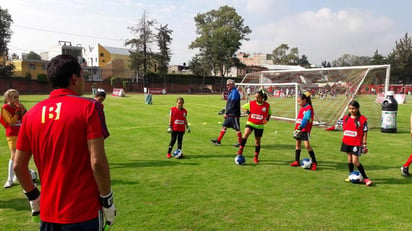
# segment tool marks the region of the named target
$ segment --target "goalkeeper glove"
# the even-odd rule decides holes
[[[363,154],[367,154],[368,153],[368,149],[367,144],[363,144],[362,147],[362,152]]]
[[[173,132],[172,131],[172,127],[173,126],[169,125],[167,131],[169,133]]]
[[[190,133],[191,131],[189,126],[186,126],[187,132]]]
[[[302,132],[300,131],[302,130],[298,129],[294,131],[293,134],[294,139],[295,139],[299,140],[301,137]]]
[[[112,190],[108,195],[102,196],[100,194],[100,201],[102,205],[102,208],[103,212],[106,222],[105,229],[113,224],[115,220],[116,212],[115,205],[114,207],[113,195]]]
[[[36,186],[32,191],[25,193],[29,201],[32,213],[32,220],[35,222],[40,222],[40,216],[39,218],[40,212],[40,191],[39,191]]]

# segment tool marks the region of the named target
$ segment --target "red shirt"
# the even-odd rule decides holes
[[[24,117],[17,144],[17,149],[22,151],[31,152],[40,175],[41,189],[40,217],[42,221],[65,224],[81,222],[96,218],[101,207],[99,200],[99,193],[90,162],[90,154],[88,150],[87,140],[102,137],[107,138],[109,134],[105,123],[105,119],[101,104],[94,100],[78,96],[71,89],[58,89],[52,91],[49,98],[35,105]]]
[[[187,113],[186,109],[179,110],[177,107],[173,107],[170,109],[170,113],[172,125],[172,130],[175,131],[181,132],[185,132],[185,128],[186,122]]]
[[[364,133],[368,131],[367,124],[367,119],[365,116],[361,115],[358,122],[359,122],[358,126],[355,125],[355,118],[348,117],[348,115],[345,115],[343,119],[343,129],[344,133],[342,142],[350,146],[361,146]]]
[[[261,104],[259,104],[255,101],[250,101],[249,106],[250,104],[250,113],[248,119],[248,121],[252,122],[254,124],[259,125],[264,124],[263,122],[268,116],[270,106],[269,103],[265,102],[264,102]]]
[[[18,108],[14,108],[10,105],[8,104],[4,104],[1,109],[0,123],[5,127],[6,133],[6,137],[17,136],[18,136],[19,130],[21,125],[22,115],[17,116],[15,112],[19,109]]]
[[[306,132],[310,133],[312,126],[313,122],[314,112],[312,106],[309,104],[304,105],[306,106],[301,107],[298,113],[297,120],[296,118],[295,131],[300,126],[304,117],[305,112],[309,111],[310,109],[311,113],[311,117],[307,122],[305,127],[300,131],[305,132]]]

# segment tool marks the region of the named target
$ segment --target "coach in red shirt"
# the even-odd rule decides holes
[[[115,216],[115,209],[111,187],[109,166],[104,147],[104,139],[109,136],[101,104],[95,100],[83,97],[85,81],[82,68],[75,57],[68,55],[59,55],[52,59],[47,67],[48,78],[54,89],[50,94],[49,98],[36,104],[24,117],[17,142],[17,150],[14,167],[17,177],[22,186],[31,206],[33,218],[40,214],[40,230],[103,230],[103,214],[107,225],[113,224]],[[40,176],[41,188],[41,193],[33,183],[29,172],[28,165],[32,155]]]

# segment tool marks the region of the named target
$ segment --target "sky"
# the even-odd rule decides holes
[[[37,53],[46,52],[60,41],[68,41],[75,45],[80,45],[84,47],[95,46],[99,43],[105,46],[126,48],[124,42],[135,37],[129,28],[136,26],[145,11],[148,19],[154,20],[160,25],[168,25],[169,29],[173,30],[171,48],[171,65],[181,65],[189,62],[198,51],[189,49],[189,45],[197,38],[194,17],[225,5],[233,7],[244,20],[244,24],[252,30],[248,41],[243,41],[239,52],[254,53],[269,53],[282,44],[287,44],[290,48],[297,47],[300,56],[305,55],[311,64],[319,65],[324,61],[332,61],[346,54],[361,56],[373,56],[376,50],[382,55],[387,56],[395,46],[395,42],[412,33],[412,13],[412,1],[408,0],[379,1],[373,0],[211,0],[68,0],[62,1],[52,0],[0,0],[0,8],[7,9],[14,23],[10,26],[13,33],[8,47],[11,53],[21,54],[33,51]],[[155,44],[151,50],[157,51]]]

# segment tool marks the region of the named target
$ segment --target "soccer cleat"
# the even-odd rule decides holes
[[[316,163],[312,163],[312,165],[310,169],[313,171],[315,171],[317,168],[317,164]]]
[[[238,143],[236,144],[232,145],[235,147],[240,147],[240,143]]]
[[[236,153],[238,155],[242,155],[243,153],[243,149],[239,149]]]
[[[290,166],[295,167],[296,167],[300,166],[299,161],[294,161],[294,162],[290,164]]]
[[[220,146],[221,144],[221,142],[217,140],[211,139],[210,141],[217,146]]]
[[[254,160],[253,158],[254,162],[255,163],[259,163],[258,156],[254,156]]]
[[[167,153],[167,158],[171,158],[173,156],[169,153]]]
[[[372,181],[368,179],[364,179],[364,180],[366,186],[370,186],[372,183]]]
[[[409,172],[408,167],[406,167],[402,166],[401,168],[401,172],[403,176],[409,176],[410,175]]]
[[[13,186],[13,181],[11,180],[7,180],[5,184],[4,183],[4,188],[9,188]]]

